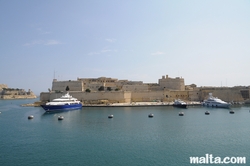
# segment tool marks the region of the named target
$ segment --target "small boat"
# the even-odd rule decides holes
[[[213,107],[228,108],[230,107],[230,104],[224,101],[223,101],[220,99],[216,97],[214,97],[213,98],[212,93],[209,93],[209,95],[208,99],[203,102],[202,105],[204,106]]]
[[[150,118],[154,117],[154,114],[151,113],[147,116]]]
[[[207,111],[206,110],[205,115],[209,115],[210,113],[211,112]]]
[[[229,111],[230,114],[233,114],[236,113],[232,110]]]
[[[50,112],[58,110],[63,110],[78,109],[82,108],[82,105],[80,101],[75,98],[74,98],[67,93],[68,94],[66,94],[59,98],[55,99],[54,99],[50,102],[46,103],[46,104],[40,106],[47,112]]]
[[[176,101],[175,99],[173,106],[176,107],[183,108],[187,108],[187,103],[179,99],[177,99]]]
[[[114,116],[113,115],[109,115],[108,118],[113,118]]]
[[[179,116],[184,116],[184,112],[179,112]]]
[[[28,118],[29,119],[33,119],[35,117],[33,115],[29,115]]]
[[[65,118],[62,116],[58,116],[58,120],[63,120]]]

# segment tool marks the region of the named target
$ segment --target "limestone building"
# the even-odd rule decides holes
[[[162,79],[159,79],[159,85],[161,88],[162,89],[178,90],[183,91],[185,90],[185,86],[184,79],[179,77],[173,78],[169,78],[167,74],[166,76],[162,76]]]
[[[105,88],[102,90],[110,90],[108,91],[114,90],[119,91],[117,90],[128,91],[133,91],[164,90],[181,90],[181,91],[185,90],[184,78],[178,78],[180,77],[174,78],[169,78],[167,74],[166,77],[162,75],[162,79],[159,79],[159,84],[145,84],[141,81],[136,81],[120,80],[113,78],[102,77],[98,78],[77,78],[77,80],[59,81],[55,79],[53,80],[52,85],[52,91],[61,92],[65,91],[66,87],[68,86],[71,92],[72,91],[85,91],[88,89],[91,91],[99,91],[100,86],[101,87]]]
[[[36,98],[36,96],[30,89],[27,91],[23,90],[25,89],[13,88],[7,88],[9,87],[5,84],[0,84],[0,99],[15,99],[32,98]]]
[[[165,101],[169,102],[179,98],[186,101],[203,101],[208,95],[208,93],[213,93],[214,96],[220,98],[225,101],[242,101],[249,100],[249,87],[198,87],[194,84],[189,85],[185,85],[184,78],[177,77],[175,78],[171,78],[166,75],[159,79],[157,83],[144,83],[140,81],[119,80],[115,78],[102,77],[96,78],[77,78],[77,80],[57,81],[59,80],[54,79],[52,83],[52,91],[48,92],[42,92],[40,95],[40,101],[51,101],[52,99],[60,97],[66,91],[66,87],[69,87],[70,94],[80,100],[84,103],[118,103],[124,102],[161,101]]]

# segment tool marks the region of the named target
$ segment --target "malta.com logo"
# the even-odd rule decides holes
[[[217,157],[213,157],[213,155],[211,154],[205,154],[205,156],[201,157],[190,157],[190,164],[246,164],[246,157],[223,157],[225,158]]]

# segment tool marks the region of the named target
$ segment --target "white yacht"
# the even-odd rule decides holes
[[[73,109],[78,109],[82,108],[82,105],[80,101],[75,98],[74,98],[67,93],[68,94],[66,94],[59,98],[55,99],[54,100],[43,105],[40,106],[47,112],[50,111],[58,110]]]
[[[210,94],[209,92],[209,96],[207,100],[205,100],[204,99],[203,106],[216,107],[225,108],[229,108],[230,106],[230,104],[224,101],[223,101],[220,99],[216,97],[213,97],[211,92]]]

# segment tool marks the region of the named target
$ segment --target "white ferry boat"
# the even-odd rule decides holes
[[[53,101],[47,103],[43,105],[40,106],[47,112],[58,110],[63,110],[74,109],[78,109],[82,108],[82,105],[80,101],[75,98],[74,98],[67,93],[68,94],[66,94],[59,98],[55,99],[51,100]]]
[[[230,104],[224,101],[223,101],[220,99],[216,97],[213,97],[211,92],[210,94],[209,92],[209,96],[207,100],[204,100],[203,105],[204,106],[213,107],[228,108],[230,107]]]

